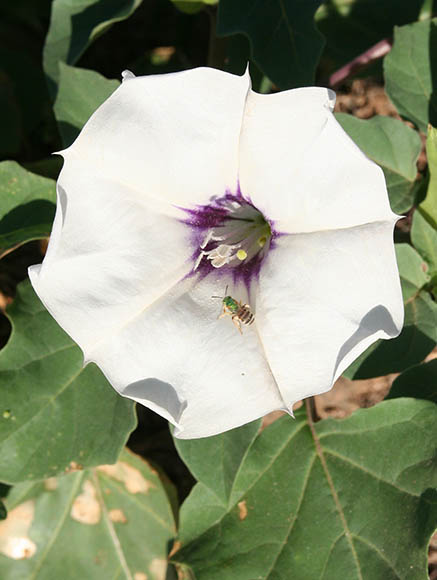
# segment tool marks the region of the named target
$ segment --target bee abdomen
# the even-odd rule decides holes
[[[251,325],[254,321],[255,317],[253,313],[248,305],[243,305],[239,310],[237,314],[238,318],[240,322],[246,325]]]

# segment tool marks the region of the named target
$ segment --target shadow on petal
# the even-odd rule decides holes
[[[61,208],[62,222],[62,224],[64,224],[66,215],[67,207],[67,195],[65,190],[58,182],[57,187],[57,192],[58,196],[59,204]]]
[[[181,399],[172,385],[163,381],[153,378],[147,378],[130,384],[123,390],[121,394],[126,397],[130,398],[148,407],[173,423],[177,425],[187,405],[187,401]]]
[[[384,332],[390,337],[395,337],[399,334],[400,330],[396,325],[389,311],[383,305],[378,305],[369,311],[362,319],[357,330],[345,341],[339,351],[335,365],[335,372],[337,377],[337,370],[344,359],[362,343],[364,342],[366,348],[370,343],[366,340],[377,333]]]

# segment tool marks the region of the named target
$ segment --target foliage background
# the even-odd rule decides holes
[[[427,557],[429,540],[437,525],[436,459],[437,421],[437,363],[433,354],[437,341],[437,132],[437,80],[436,21],[431,0],[258,0],[66,0],[18,0],[0,5],[0,282],[2,315],[0,322],[0,476],[2,496],[0,531],[0,578],[93,578],[237,580],[270,579],[415,579],[437,578],[437,556]],[[50,154],[70,144],[95,108],[118,86],[121,71],[127,68],[138,74],[155,74],[208,65],[241,74],[249,61],[255,91],[270,92],[306,85],[334,86],[338,91],[337,119],[366,154],[384,168],[392,209],[405,217],[396,225],[395,240],[406,312],[405,328],[397,339],[373,345],[350,367],[333,392],[301,407],[295,420],[269,418],[212,438],[174,443],[165,421],[142,407],[137,409],[114,392],[94,364],[83,369],[81,353],[40,304],[26,280],[28,265],[42,261],[54,214],[55,184],[61,161]],[[364,54],[369,62],[358,70],[347,65]],[[331,418],[370,404],[343,420]],[[375,44],[382,42],[384,56],[376,58]],[[331,75],[347,66],[340,81]],[[382,383],[357,382],[383,376]]]

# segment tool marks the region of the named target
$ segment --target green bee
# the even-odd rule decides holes
[[[228,286],[226,286],[224,297],[218,296],[212,296],[212,298],[219,298],[222,300],[223,310],[218,318],[221,318],[227,315],[230,315],[233,322],[241,334],[242,334],[241,324],[249,325],[253,323],[256,318],[249,305],[236,300],[227,293]]]

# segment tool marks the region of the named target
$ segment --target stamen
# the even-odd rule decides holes
[[[194,272],[198,268],[202,259],[205,254],[203,251],[199,253],[199,255],[196,260],[194,267]]]
[[[204,240],[200,246],[201,249],[203,250],[207,245],[211,239],[211,238],[213,235],[213,230],[209,230]]]
[[[199,253],[196,258],[194,266],[194,271],[200,267],[204,258],[215,268],[220,268],[226,265],[237,269],[243,261],[247,264],[252,263],[253,259],[257,257],[256,263],[260,263],[270,246],[271,230],[269,225],[262,214],[252,205],[244,200],[240,201],[235,199],[219,199],[214,201],[221,210],[216,217],[212,212],[203,234],[203,240],[199,247]]]

